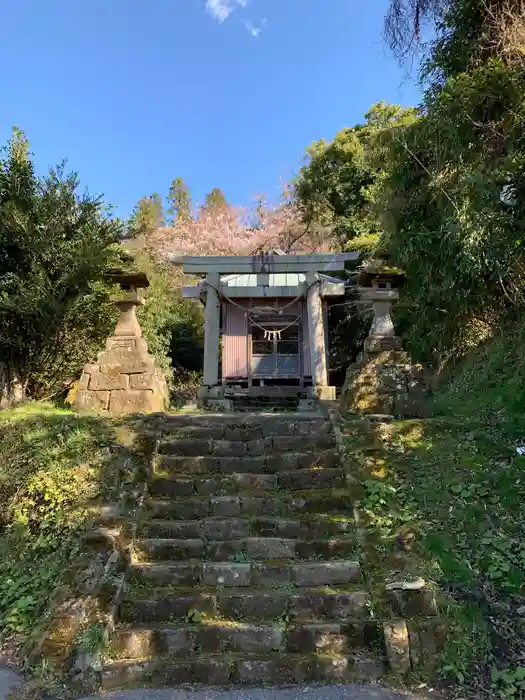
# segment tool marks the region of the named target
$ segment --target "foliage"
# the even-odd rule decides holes
[[[525,693],[525,666],[519,666],[512,669],[507,669],[499,670],[495,668],[492,675],[493,684],[497,688],[499,696],[504,699],[523,697]]]
[[[90,522],[87,507],[94,498],[109,498],[118,487],[118,476],[107,459],[106,451],[115,438],[114,431],[108,423],[92,417],[83,417],[42,404],[33,404],[27,408],[1,412],[0,417],[0,442],[4,451],[0,471],[0,555],[2,559],[2,572],[0,576],[0,634],[18,633],[23,640],[29,637],[46,611],[53,593],[67,581],[68,573],[83,553],[80,537]]]
[[[516,449],[524,444],[525,422],[523,417],[524,373],[519,371],[525,361],[523,320],[518,314],[499,334],[471,353],[467,361],[455,369],[434,398],[434,419],[397,421],[380,426],[371,425],[370,432],[347,428],[346,449],[351,470],[359,469],[362,492],[361,505],[381,568],[409,544],[410,554],[419,571],[445,595],[440,604],[450,631],[441,661],[442,675],[465,686],[464,697],[519,697],[518,675],[525,644],[522,628],[524,618],[515,611],[524,609],[523,582],[525,575],[525,546],[522,505],[525,494],[525,459]]]
[[[144,236],[165,224],[165,218],[163,206],[161,198],[156,192],[151,195],[140,198],[135,207],[128,223],[128,235],[135,237],[140,236]]]
[[[314,143],[308,148],[306,164],[302,167],[294,184],[296,197],[306,223],[310,225],[316,222],[332,231],[338,247],[346,251],[353,241],[365,236],[368,240],[382,231],[381,221],[375,205],[378,195],[379,185],[385,176],[385,156],[393,129],[412,122],[415,118],[415,110],[379,102],[365,116],[366,122],[340,131],[329,144],[324,139]]]
[[[492,665],[517,663],[525,647],[515,610],[520,604],[525,566],[525,552],[520,502],[525,495],[524,487],[525,459],[515,455],[513,444],[519,434],[516,424],[502,422],[488,427],[477,423],[443,419],[422,421],[400,421],[376,428],[375,456],[367,462],[368,478],[364,477],[361,507],[367,519],[369,533],[377,547],[377,560],[387,563],[410,534],[416,538],[410,544],[414,560],[420,559],[419,570],[449,598],[448,609],[442,600],[441,608],[451,631],[442,655],[441,668],[443,674],[479,693],[478,697],[488,697],[481,692],[489,687]],[[347,450],[352,459],[357,459],[362,447],[356,436],[347,438]],[[378,580],[389,572],[377,573]],[[525,429],[522,419],[518,430]]]
[[[488,421],[501,420],[512,421],[522,410],[525,398],[525,325],[519,312],[500,323],[492,338],[470,352],[463,361],[456,361],[447,374],[442,376],[442,388],[436,398],[435,405],[439,414],[463,416]]]
[[[524,254],[522,245],[525,142],[523,138],[524,117],[522,75],[492,60],[478,69],[449,80],[439,93],[428,97],[425,115],[398,135],[392,147],[392,167],[384,185],[386,233],[381,244],[390,252],[393,261],[406,271],[408,280],[403,295],[411,307],[399,316],[411,349],[420,358],[427,360],[437,353],[442,361],[455,354],[460,356],[491,334],[494,325],[507,307],[523,304]],[[516,200],[515,207],[502,203],[500,195],[505,185],[511,186]]]
[[[0,393],[6,403],[15,398],[46,396],[60,390],[79,373],[82,365],[107,334],[114,317],[108,298],[108,288],[103,281],[105,269],[116,259],[112,244],[121,238],[122,225],[110,218],[101,201],[86,194],[78,195],[78,180],[76,174],[66,174],[63,165],[51,171],[44,177],[36,177],[25,136],[15,129],[0,164],[0,358]]]
[[[228,207],[227,201],[223,192],[220,188],[213,188],[210,192],[205,195],[205,200],[203,205],[200,211],[211,213],[213,210],[218,211],[224,209]]]
[[[423,75],[432,78],[437,85],[444,85],[447,80],[463,73],[478,69],[488,61],[495,58],[502,61],[508,67],[524,68],[525,4],[522,0],[461,0],[460,2],[448,3],[439,15],[436,40],[431,44],[431,50],[423,68]]]
[[[183,179],[179,177],[173,180],[168,193],[168,202],[169,204],[168,213],[171,217],[171,221],[174,222],[179,218],[191,219],[191,195],[188,188]]]

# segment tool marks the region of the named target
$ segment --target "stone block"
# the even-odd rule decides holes
[[[84,370],[78,383],[77,390],[80,391],[85,391],[88,389],[91,376],[90,374],[89,374]]]
[[[217,602],[219,612],[223,615],[234,620],[255,619],[276,619],[287,612],[290,604],[290,597],[287,593],[276,590],[269,591],[246,591],[246,593],[241,595],[237,593],[233,594],[225,593],[219,595]]]
[[[162,411],[165,407],[165,401],[164,397],[154,393],[153,391],[145,390],[131,390],[112,391],[109,406],[109,412],[115,415],[134,413],[144,413]]]
[[[234,474],[231,483],[235,485],[236,490],[250,491],[273,490],[277,488],[277,476],[270,474],[249,474]]]
[[[197,539],[201,536],[200,525],[199,521],[156,520],[155,520],[151,520],[143,523],[139,530],[141,537],[150,538],[154,538]]]
[[[392,620],[384,623],[384,633],[385,645],[388,661],[391,669],[394,673],[403,674],[409,671],[411,667],[409,637],[407,625],[404,620]]]
[[[262,426],[258,425],[248,425],[240,426],[233,425],[229,426],[226,426],[224,430],[224,439],[230,441],[245,441],[243,442],[259,439],[263,437],[263,433]]]
[[[132,352],[134,351],[143,354],[148,354],[147,342],[141,337],[132,336],[128,337],[124,336],[121,337],[113,336],[106,340],[106,350],[116,350]]]
[[[232,671],[232,662],[227,659],[219,659],[210,658],[195,661],[192,665],[192,670],[191,677],[189,682],[193,683],[197,682],[205,685],[218,687],[228,685]]]
[[[190,499],[182,499],[177,501],[169,500],[152,500],[149,504],[149,509],[154,518],[173,518],[179,520],[193,520],[208,517],[210,514],[210,504],[209,500]]]
[[[154,371],[155,367],[154,359],[149,354],[122,350],[108,350],[100,353],[97,359],[97,363],[101,372],[107,372],[118,371],[129,374],[136,373],[141,373],[150,371]]]
[[[190,478],[178,477],[165,478],[161,477],[154,477],[151,482],[149,492],[151,496],[164,497],[180,497],[191,496],[195,494],[195,480]]]
[[[159,598],[149,598],[125,599],[121,602],[119,610],[119,618],[125,622],[133,622],[142,624],[160,622],[164,622],[169,619],[184,620],[190,610],[194,610],[207,615],[214,616],[217,612],[217,601],[214,595],[203,593],[192,595],[181,595]]]
[[[160,388],[159,376],[154,372],[145,372],[141,374],[131,374],[129,379],[130,383],[130,388],[135,389],[148,390],[154,390]]]
[[[282,453],[280,454],[274,454],[265,458],[264,466],[264,470],[273,474],[285,470],[292,470],[298,468],[299,455],[295,453]]]
[[[136,540],[133,549],[136,560],[149,561],[184,561],[190,559],[197,559],[203,556],[204,548],[204,541],[200,539],[173,539],[152,538],[148,539],[140,539]]]
[[[429,396],[417,388],[415,388],[407,394],[395,397],[394,410],[395,415],[401,418],[429,418],[432,414],[432,407],[429,400]]]
[[[291,559],[295,558],[295,541],[290,539],[265,537],[250,537],[247,541],[246,546],[247,552],[250,557],[254,559],[265,559],[269,560],[284,559]]]
[[[169,652],[174,655],[185,655],[191,650],[191,642],[187,629],[182,628],[174,629],[169,629],[165,631],[153,629],[124,629],[118,630],[113,641],[112,648],[116,650],[116,656],[120,658],[134,659],[165,654]]]
[[[237,663],[237,667],[236,680],[241,683],[251,685],[265,683],[273,683],[277,682],[279,673],[278,660],[244,660]]]
[[[218,470],[222,473],[243,473],[258,474],[264,472],[266,463],[264,458],[260,457],[241,457],[237,458],[221,457]]]
[[[293,583],[292,572],[291,568],[286,563],[280,564],[276,563],[274,564],[258,562],[253,563],[253,578],[255,584],[264,587],[269,587],[277,585],[287,585]]]
[[[260,536],[267,537],[273,537],[296,538],[300,537],[302,533],[308,535],[308,523],[304,524],[298,520],[291,520],[275,518],[260,518],[252,521],[253,532]]]
[[[250,532],[250,523],[246,520],[234,518],[228,518],[223,520],[218,519],[208,520],[204,520],[200,522],[200,530],[201,536],[207,539],[216,538],[222,540],[233,540],[240,538],[247,537]]]
[[[297,584],[303,586],[343,585],[360,580],[361,572],[359,563],[355,561],[336,561],[332,562],[319,562],[299,564],[294,564],[294,578]]]
[[[328,593],[305,593],[294,596],[291,607],[291,612],[304,618],[316,619],[341,620],[350,620],[356,617],[363,616],[367,611],[367,607],[370,601],[367,591],[355,591],[357,592],[336,594]]]
[[[276,625],[260,625],[247,624],[237,628],[226,628],[229,637],[227,647],[229,651],[248,653],[267,653],[281,649],[283,633],[282,629]]]
[[[224,517],[233,517],[241,515],[241,499],[234,496],[225,496],[222,497],[211,498],[211,512],[213,516]]]
[[[420,619],[416,620],[408,620],[407,623],[409,638],[411,663],[413,669],[422,668],[433,671],[439,666],[440,660],[440,655],[446,642],[447,636],[450,632],[448,625],[436,618]]]
[[[283,452],[300,451],[301,449],[306,447],[306,442],[308,438],[301,436],[295,436],[279,436],[273,438],[273,449],[278,452]]]
[[[252,440],[246,444],[246,453],[251,456],[263,456],[269,453],[272,449],[272,438],[259,438],[261,439]]]
[[[219,457],[241,457],[245,455],[245,448],[246,446],[244,442],[240,441],[217,440],[212,442],[212,448],[213,454]]]
[[[226,563],[205,563],[203,566],[203,573],[202,582],[204,585],[217,586],[215,585],[223,586],[246,587],[250,585],[250,574],[251,568],[250,564]]]
[[[202,457],[209,454],[211,450],[211,442],[207,440],[183,439],[176,439],[162,442],[159,447],[160,454],[168,454],[180,457]]]
[[[294,625],[288,628],[286,632],[286,648],[287,652],[306,654],[306,653],[343,654],[348,652],[348,638],[345,632],[338,623],[328,623],[320,624],[314,624]]]
[[[83,410],[105,411],[108,410],[110,395],[110,391],[79,391],[76,400],[76,405],[78,409]]]
[[[255,517],[270,513],[278,515],[290,509],[284,498],[274,497],[244,497],[240,499],[241,507],[241,513],[249,517]]]
[[[419,590],[391,590],[387,591],[387,597],[394,614],[409,618],[419,616],[436,616],[438,613],[434,589],[428,588],[423,588]]]
[[[129,385],[129,377],[124,374],[107,374],[99,373],[91,376],[89,386],[90,390],[96,391],[107,390],[111,391],[116,390],[127,390]]]
[[[201,474],[213,473],[219,469],[219,460],[211,457],[201,456],[170,455],[164,454],[159,457],[158,464],[159,469],[170,473]]]
[[[157,586],[166,586],[170,585],[187,586],[194,586],[199,584],[201,579],[202,567],[196,564],[181,563],[172,564],[133,564],[132,569],[132,577],[146,584]]]
[[[341,396],[341,409],[360,414],[393,414],[405,417],[425,417],[429,411],[426,405],[426,396],[429,386],[423,370],[413,366],[407,353],[392,348],[378,347],[373,351],[365,351],[355,363],[349,367]]]

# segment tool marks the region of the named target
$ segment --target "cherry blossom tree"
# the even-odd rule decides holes
[[[329,232],[304,223],[299,210],[292,197],[285,194],[278,205],[268,204],[264,197],[257,197],[253,206],[247,209],[233,207],[229,205],[218,207],[202,207],[196,218],[178,218],[169,226],[160,227],[146,235],[146,246],[158,260],[166,260],[170,254],[205,255],[250,255],[278,249],[286,253],[311,253],[330,249],[330,237]]]

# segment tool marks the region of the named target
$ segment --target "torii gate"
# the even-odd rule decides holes
[[[301,331],[304,335],[304,345],[308,350],[297,365],[311,369],[311,386],[308,390],[312,396],[322,399],[335,399],[335,388],[328,385],[328,363],[325,297],[342,296],[345,290],[344,283],[327,277],[327,273],[344,270],[346,262],[359,260],[360,252],[333,254],[292,255],[264,254],[253,256],[170,256],[170,262],[183,266],[184,273],[194,275],[206,275],[205,280],[194,287],[185,287],[182,294],[187,297],[200,298],[205,302],[204,376],[202,397],[220,397],[224,394],[217,389],[226,378],[219,375],[219,357],[221,326],[221,302],[223,309],[243,306],[245,315],[264,299],[266,303],[273,300],[277,304],[291,308],[294,303],[304,305],[304,320],[301,325]],[[231,286],[225,278],[232,275],[238,277],[239,285]],[[249,329],[246,333],[248,353],[246,364],[250,375]]]

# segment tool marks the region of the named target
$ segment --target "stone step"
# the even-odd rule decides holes
[[[336,449],[320,451],[292,451],[255,457],[240,457],[194,456],[158,455],[156,462],[156,470],[157,474],[202,475],[209,475],[217,473],[228,474],[234,473],[253,474],[274,474],[285,471],[292,471],[298,469],[325,468],[332,468],[340,466],[340,458]]]
[[[377,680],[385,674],[385,662],[371,653],[358,653],[350,655],[328,655],[315,654],[307,655],[275,653],[266,656],[241,654],[237,655],[200,655],[192,659],[183,660],[168,656],[144,660],[122,660],[107,664],[102,673],[102,685],[105,690],[141,685],[158,687],[202,684],[210,686],[243,685],[289,685],[318,682],[344,682]]]
[[[228,517],[263,516],[269,513],[275,516],[288,516],[293,517],[301,514],[346,512],[351,513],[352,505],[348,491],[324,491],[320,489],[309,493],[296,492],[293,496],[284,492],[276,495],[260,496],[220,496],[212,498],[190,498],[152,499],[148,501],[146,514],[154,518],[184,520],[191,520],[212,517]]]
[[[218,476],[206,478],[202,477],[172,476],[155,476],[151,482],[149,491],[152,496],[169,497],[179,497],[195,495],[224,495],[242,492],[250,492],[273,491],[281,489],[298,490],[321,488],[343,488],[345,481],[343,471],[339,468],[318,468],[297,470],[272,474],[232,473],[222,477]]]
[[[159,446],[159,453],[180,456],[205,456],[228,457],[263,456],[273,452],[277,453],[293,451],[311,451],[335,448],[335,438],[332,434],[318,436],[314,435],[290,435],[249,440],[206,440],[190,438],[163,440]]]
[[[138,623],[162,622],[169,620],[186,621],[194,612],[211,617],[218,616],[238,621],[310,620],[343,622],[363,618],[369,618],[370,596],[366,591],[345,588],[303,587],[291,585],[279,587],[253,589],[241,588],[210,589],[178,588],[154,588],[127,592],[120,605],[119,616],[122,621]]]
[[[197,438],[203,440],[238,440],[245,441],[277,436],[316,435],[320,436],[332,433],[333,429],[330,421],[322,417],[310,417],[303,414],[295,415],[288,414],[284,417],[274,415],[268,416],[261,415],[245,416],[226,415],[222,416],[165,416],[160,419],[152,416],[144,418],[141,432],[156,439],[160,437],[171,436],[175,438]]]
[[[265,624],[250,622],[246,623],[218,620],[206,620],[198,624],[156,624],[145,626],[120,626],[113,636],[111,646],[113,658],[140,659],[164,655],[186,658],[201,653],[242,653],[251,654],[276,652],[305,654],[314,653],[347,654],[357,649],[378,645],[382,639],[379,623],[364,620],[340,623],[312,622],[285,624],[281,623]]]
[[[157,537],[170,539],[189,538],[187,539],[214,538],[226,540],[254,536],[278,537],[304,539],[319,539],[344,535],[356,538],[356,528],[353,516],[341,516],[340,520],[333,516],[318,516],[314,514],[301,519],[287,519],[275,517],[247,518],[206,518],[198,520],[151,520],[142,524],[140,528],[140,535],[146,538],[152,538]]]
[[[131,569],[132,578],[146,584],[158,586],[200,586],[245,587],[290,584],[301,586],[324,586],[345,585],[361,580],[361,570],[359,562],[347,560],[304,562],[275,561],[274,563],[258,562],[205,562],[193,561],[154,563],[133,563]]]
[[[134,543],[133,552],[136,561],[156,561],[198,559],[220,562],[229,561],[249,562],[254,561],[294,559],[308,560],[313,558],[318,559],[343,558],[356,555],[356,538],[347,537],[334,539],[320,539],[316,540],[272,537],[249,537],[231,540],[183,539],[155,538],[151,539],[139,539]]]

